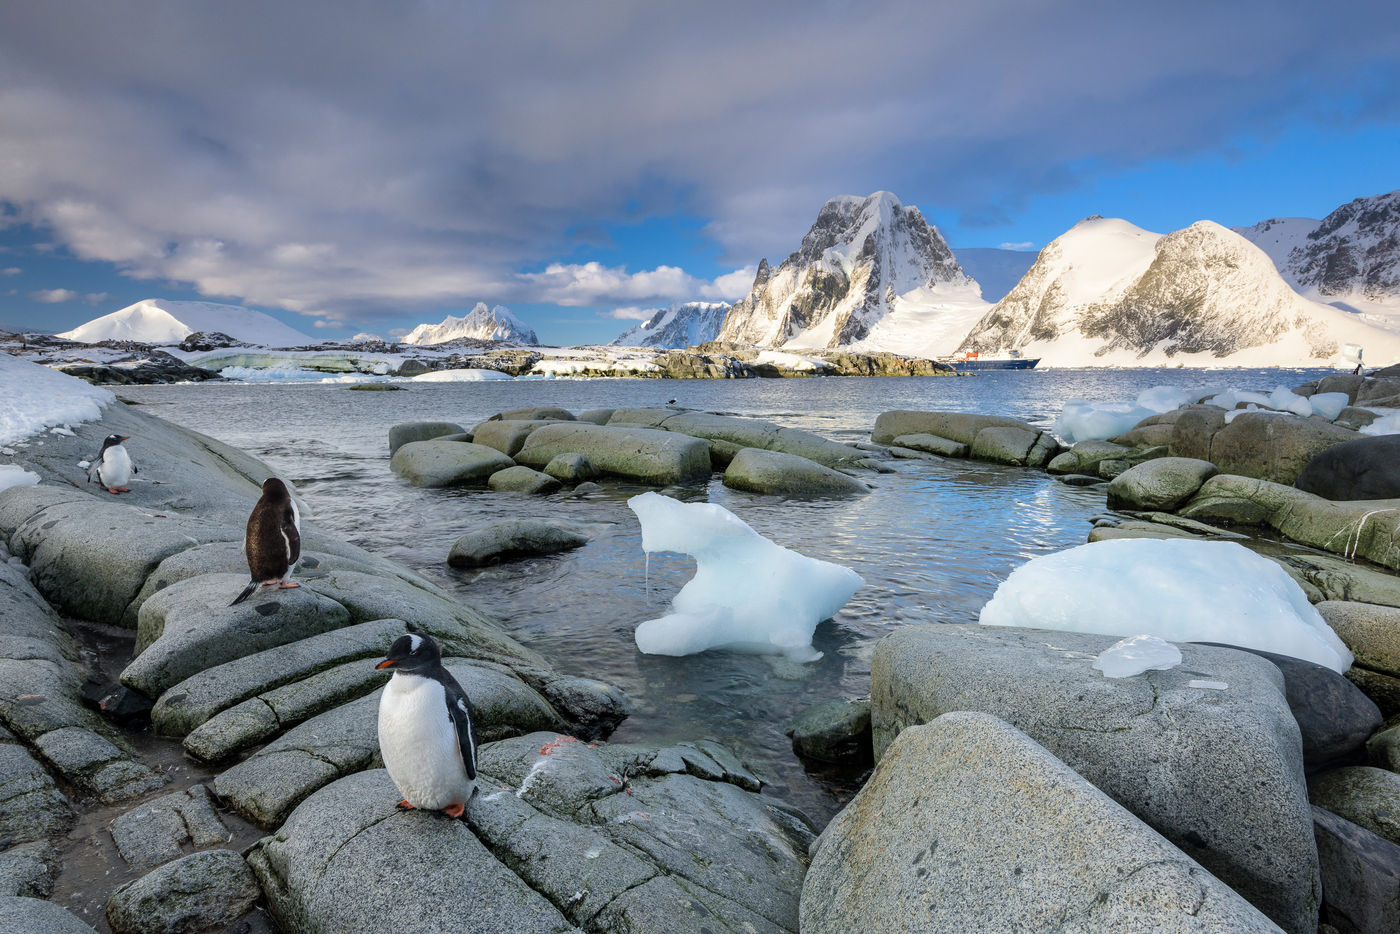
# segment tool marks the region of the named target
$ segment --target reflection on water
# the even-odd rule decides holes
[[[631,641],[636,624],[664,614],[670,599],[693,572],[693,560],[679,555],[642,555],[639,524],[625,502],[644,487],[613,486],[593,495],[540,497],[463,489],[419,490],[400,481],[388,468],[387,432],[394,423],[441,418],[469,427],[503,409],[552,404],[573,410],[658,405],[675,396],[687,407],[764,417],[839,440],[866,441],[878,413],[893,409],[943,409],[1009,414],[1048,426],[1068,397],[1125,401],[1147,386],[1274,388],[1316,378],[1315,371],[1163,371],[1012,371],[953,379],[822,379],[711,381],[595,380],[495,382],[415,385],[402,392],[353,393],[338,385],[195,385],[122,388],[121,395],[149,405],[148,411],[238,446],[269,462],[300,489],[320,525],[374,552],[402,562],[500,619],[511,633],[568,672],[615,682],[629,693],[634,711],[613,738],[653,742],[712,736],[738,750],[784,796],[823,824],[850,794],[850,782],[819,780],[803,771],[782,731],[787,721],[806,706],[834,696],[866,695],[873,644],[894,626],[939,622],[972,622],[999,582],[1028,558],[1085,542],[1090,518],[1105,511],[1102,490],[1066,487],[1042,473],[962,461],[893,461],[894,473],[873,476],[870,496],[835,502],[786,501],[730,491],[717,482],[662,492],[720,503],[779,545],[856,569],[866,583],[835,618],[818,626],[813,642],[825,656],[804,666],[776,657],[714,652],[687,658],[642,656]],[[553,516],[588,525],[589,545],[565,554],[467,572],[449,569],[445,557],[458,535],[490,521],[521,516]]]

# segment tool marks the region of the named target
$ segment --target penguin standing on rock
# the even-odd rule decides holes
[[[246,529],[245,548],[251,579],[249,584],[229,606],[236,605],[244,600],[260,587],[275,585],[284,589],[301,586],[288,579],[292,568],[300,556],[300,536],[299,513],[284,482],[276,477],[270,477],[263,482],[261,496],[251,513]]]
[[[387,658],[375,666],[379,669],[393,668],[394,673],[381,696],[378,717],[378,739],[385,768],[402,796],[399,807],[439,810],[453,818],[460,818],[473,792],[477,771],[472,705],[461,686],[442,664],[440,649],[432,638],[414,632],[399,637],[392,645]]]
[[[123,442],[131,437],[112,434],[105,438],[100,453],[92,462],[88,469],[89,482],[100,483],[110,493],[115,495],[124,492],[130,492],[130,488],[126,485],[138,470],[134,466]]]

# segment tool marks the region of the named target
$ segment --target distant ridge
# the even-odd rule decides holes
[[[648,320],[628,330],[611,342],[611,346],[635,346],[680,349],[715,340],[732,304],[724,302],[688,302],[674,304],[667,308],[660,309]]]
[[[537,345],[539,341],[534,331],[512,314],[506,307],[498,305],[491,309],[483,302],[479,302],[468,315],[460,317],[449,315],[438,325],[420,324],[403,338],[403,343],[415,345],[431,345],[464,338],[481,340],[500,341]]]

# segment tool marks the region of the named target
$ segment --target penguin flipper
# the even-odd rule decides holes
[[[234,606],[246,600],[259,586],[257,581],[251,581],[244,589],[228,606]]]
[[[301,550],[301,544],[298,523],[289,501],[287,508],[284,512],[282,527],[286,543],[288,555],[288,567],[294,566],[299,559]]]
[[[444,689],[449,715],[456,731],[459,749],[468,780],[475,780],[477,774],[476,765],[476,744],[473,724],[474,712],[470,701],[458,682],[445,670]]]

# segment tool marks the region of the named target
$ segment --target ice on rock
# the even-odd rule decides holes
[[[683,656],[717,648],[763,653],[782,653],[797,661],[813,661],[822,655],[810,645],[816,624],[833,616],[864,582],[861,577],[849,568],[805,556],[767,540],[732,513],[717,504],[684,503],[651,491],[631,498],[627,503],[641,521],[643,552],[678,552],[695,557],[697,572],[672,599],[672,614],[641,623],[634,634],[639,651],[648,654]]]
[[[1200,393],[1167,386],[1157,386],[1140,391],[1134,403],[1095,403],[1080,399],[1069,399],[1053,427],[1054,433],[1070,444],[1091,440],[1103,440],[1127,433],[1146,417],[1171,411],[1194,400]]]
[[[1084,545],[1033,559],[1012,572],[980,612],[980,624],[1085,632],[1122,636],[1146,633],[1174,643],[1205,641],[1243,646],[1306,659],[1344,674],[1354,660],[1350,652],[1309,602],[1300,587],[1280,566],[1234,542],[1139,539],[1114,539]]]
[[[1149,670],[1167,670],[1182,663],[1181,651],[1176,646],[1158,637],[1150,635],[1136,635],[1121,640],[1098,655],[1091,666],[1110,678],[1121,678],[1134,676]]]
[[[1370,435],[1400,434],[1400,412],[1396,412],[1377,419],[1370,424],[1359,429],[1360,433]]]
[[[26,470],[18,465],[7,464],[0,466],[0,491],[15,486],[31,485],[39,483],[41,478],[38,474]]]
[[[1333,392],[1316,394],[1308,398],[1312,408],[1312,414],[1319,415],[1330,420],[1335,420],[1340,414],[1342,410],[1350,404],[1347,393],[1341,392]]]

